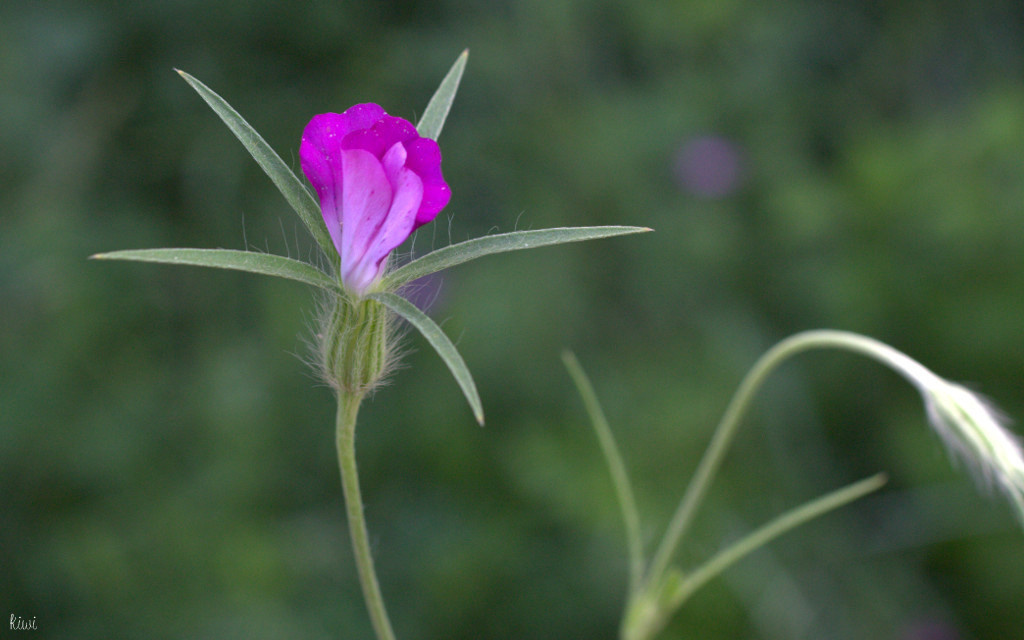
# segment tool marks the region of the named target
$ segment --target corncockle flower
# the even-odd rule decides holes
[[[454,265],[492,254],[648,231],[640,227],[561,228],[512,232],[456,243],[415,260],[390,274],[381,285],[389,254],[406,240],[416,228],[433,220],[450,201],[450,190],[441,173],[441,154],[434,139],[441,133],[469,54],[463,51],[430,100],[417,127],[403,119],[389,116],[377,104],[358,104],[343,112],[316,115],[305,128],[300,147],[301,168],[318,195],[324,225],[316,218],[315,203],[303,183],[263,139],[224,99],[187,73],[179,72],[226,124],[279,189],[330,260],[332,272],[290,257],[226,249],[143,249],[98,254],[93,257],[233,269],[299,281],[320,288],[324,296],[317,334],[317,363],[326,383],[334,389],[338,403],[335,440],[355,564],[377,640],[395,640],[375,572],[364,514],[355,457],[355,428],[361,402],[384,378],[394,360],[393,320],[399,316],[413,325],[436,350],[456,379],[478,422],[483,425],[483,409],[473,379],[454,345],[433,321],[409,301],[394,292],[403,285]],[[330,255],[332,243],[341,261]]]
[[[400,316],[423,334],[451,371],[481,425],[484,412],[471,375],[453,344],[433,321],[408,300],[394,293],[404,284],[484,255],[648,231],[639,227],[556,228],[498,234],[454,244],[422,257],[384,276],[389,255],[420,226],[432,221],[451,199],[450,190],[441,173],[441,155],[436,142],[457,89],[468,54],[463,52],[428,104],[418,129],[405,119],[389,116],[377,104],[358,104],[343,112],[316,115],[305,128],[300,145],[301,168],[319,197],[324,226],[316,217],[315,204],[302,182],[244,119],[218,95],[187,73],[180,74],[217,113],[274,182],[324,252],[338,251],[337,274],[289,257],[225,249],[145,249],[96,254],[100,258],[227,268],[286,278],[320,288],[325,296],[317,334],[321,372],[337,396],[335,439],[353,555],[371,622],[378,640],[395,640],[374,568],[356,466],[355,433],[360,404],[386,374],[394,356],[393,319]],[[791,355],[814,348],[837,348],[860,352],[897,370],[921,391],[932,423],[952,449],[976,469],[980,475],[1006,492],[1024,524],[1024,455],[1014,435],[1003,426],[997,412],[971,391],[941,378],[895,349],[866,337],[839,331],[812,331],[796,335],[771,348],[748,373],[726,411],[656,552],[647,562],[629,478],[593,390],[574,357],[565,361],[582,395],[612,473],[626,523],[630,560],[630,593],[620,633],[625,640],[650,640],[693,592],[741,558],[785,532],[876,490],[885,482],[882,474],[855,483],[788,511],[725,548],[694,569],[685,572],[672,565],[672,559],[754,395],[768,374]],[[710,197],[723,195],[737,185],[743,169],[734,146],[720,139],[703,139],[689,145],[680,169],[694,190]],[[690,161],[705,160],[711,174]]]
[[[326,113],[315,116],[304,129],[300,149],[301,168],[319,196],[324,221],[341,259],[341,279],[346,289],[359,296],[367,292],[383,274],[389,253],[403,243],[416,228],[433,220],[450,200],[450,190],[441,173],[441,155],[436,141],[421,137],[414,126],[404,119],[387,115],[380,105],[367,103],[354,105],[342,113]]]
[[[327,113],[314,116],[303,132],[300,148],[301,168],[319,196],[324,223],[339,255],[341,283],[351,296],[331,296],[319,335],[322,369],[326,382],[338,388],[361,393],[373,388],[386,374],[392,361],[389,314],[376,302],[361,297],[371,291],[384,272],[389,254],[407,239],[416,228],[433,220],[450,200],[450,190],[440,171],[441,155],[436,141],[421,137],[413,124],[401,118],[388,116],[378,104],[357,104],[340,114]]]

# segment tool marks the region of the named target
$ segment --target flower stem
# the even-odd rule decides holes
[[[362,395],[347,392],[343,390],[338,392],[338,404],[336,428],[336,443],[350,535],[358,573],[366,605],[378,640],[396,640],[390,623],[375,572],[364,515],[355,455],[355,426]]]

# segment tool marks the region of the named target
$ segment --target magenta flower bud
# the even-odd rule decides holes
[[[356,105],[341,113],[327,113],[314,116],[303,132],[300,150],[301,168],[319,196],[324,221],[341,259],[341,279],[346,288],[358,295],[366,293],[378,280],[384,271],[388,254],[406,240],[416,228],[433,220],[450,200],[450,190],[441,173],[441,155],[436,141],[420,137],[414,126],[404,119],[387,115],[379,105],[369,103]]]

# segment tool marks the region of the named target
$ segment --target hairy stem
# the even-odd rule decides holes
[[[374,630],[378,640],[396,640],[390,623],[375,572],[364,515],[355,455],[355,426],[362,395],[338,391],[338,401],[336,443],[350,535],[358,573],[364,597]]]

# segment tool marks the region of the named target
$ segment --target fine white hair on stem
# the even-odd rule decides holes
[[[1024,459],[1019,440],[1005,427],[1006,417],[986,399],[962,386],[940,379],[941,384],[922,391],[930,422],[956,458],[965,461],[978,479],[989,486],[995,486],[1005,493],[1021,520],[1024,524]]]

